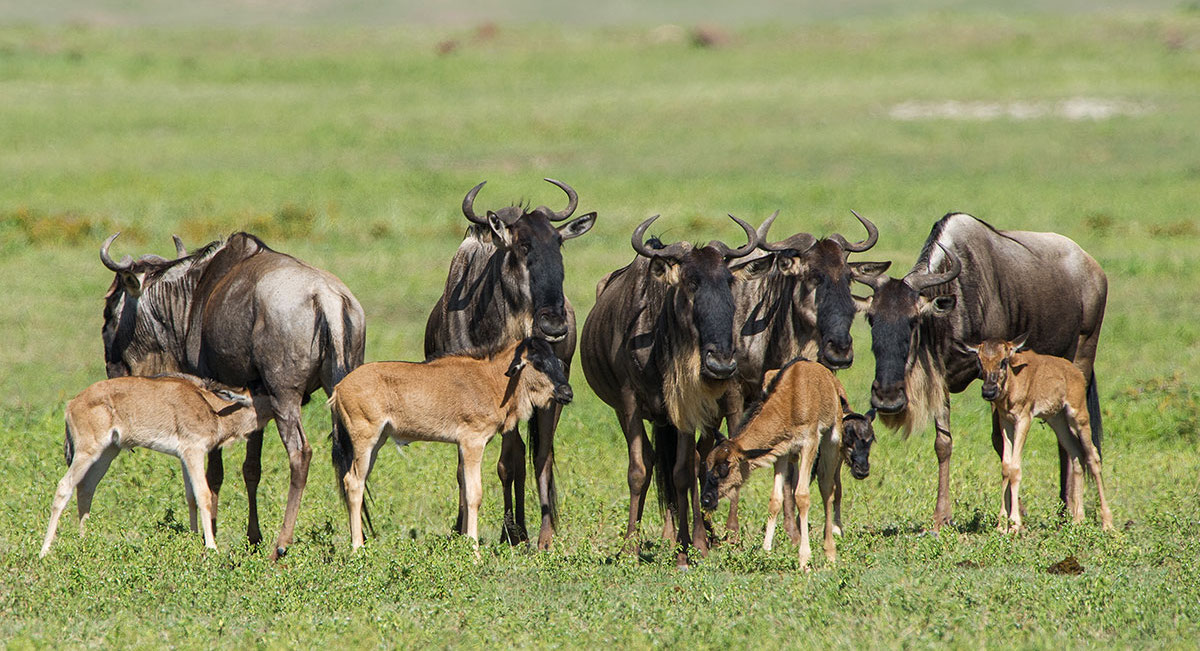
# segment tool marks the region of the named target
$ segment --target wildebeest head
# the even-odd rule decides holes
[[[870,451],[875,439],[872,423],[875,416],[875,410],[868,410],[866,414],[848,413],[843,416],[842,450],[853,477],[859,480],[868,478],[870,470],[869,459]]]
[[[178,351],[164,350],[162,339],[146,331],[154,328],[140,313],[139,306],[148,284],[153,283],[162,272],[177,262],[154,255],[145,255],[135,260],[127,254],[118,263],[109,256],[109,248],[120,232],[107,237],[100,250],[100,259],[107,268],[116,274],[105,297],[104,322],[102,329],[102,338],[105,349],[106,371],[109,378],[133,375],[152,375],[180,371]],[[181,241],[175,236],[177,260],[188,255]],[[183,319],[184,312],[180,309],[178,318]],[[136,336],[138,344],[132,346]]]
[[[875,377],[871,391],[871,405],[882,414],[895,414],[904,411],[908,402],[905,390],[906,373],[915,360],[914,344],[921,320],[926,317],[941,318],[951,313],[958,302],[953,294],[929,298],[921,294],[922,290],[955,280],[962,268],[961,262],[957,256],[943,248],[950,269],[940,273],[912,271],[901,280],[877,274],[871,275],[852,268],[856,280],[874,288],[874,295],[864,300],[866,316],[872,332],[872,348],[876,361]]]
[[[527,389],[538,407],[547,407],[551,401],[564,405],[569,404],[573,398],[573,391],[568,381],[564,365],[547,341],[539,337],[528,337],[518,344],[512,361],[505,374],[509,378],[525,380]],[[528,367],[536,373],[521,372]]]
[[[568,329],[563,288],[564,271],[561,250],[563,241],[585,234],[592,226],[596,218],[596,212],[588,213],[557,227],[552,223],[564,220],[573,214],[578,204],[578,194],[567,184],[546,177],[548,182],[562,189],[568,195],[568,206],[559,212],[543,206],[528,211],[520,206],[509,206],[496,211],[487,210],[486,217],[479,217],[474,210],[475,197],[486,182],[479,183],[465,197],[462,206],[463,215],[473,223],[490,228],[495,245],[504,251],[503,278],[509,300],[524,300],[532,317],[534,333],[554,343],[564,338]]]
[[[851,211],[867,230],[867,238],[853,244],[837,233],[820,240],[807,233],[799,233],[779,242],[768,242],[766,235],[778,212],[769,217],[758,229],[761,249],[772,252],[777,272],[795,279],[792,308],[798,319],[818,335],[818,361],[833,370],[849,368],[854,360],[850,328],[857,310],[850,288],[851,266],[847,261],[849,254],[869,250],[878,240],[878,230],[871,222]],[[866,262],[856,264],[864,273],[881,274],[887,269],[891,262]]]
[[[980,376],[983,381],[981,392],[982,398],[990,402],[1003,398],[1007,393],[1007,382],[1011,373],[1018,369],[1012,365],[1012,358],[1013,354],[1023,349],[1026,342],[1027,336],[1023,336],[1011,342],[1000,339],[990,339],[983,342],[977,347],[966,346],[967,350],[977,355],[981,368]]]
[[[643,239],[645,232],[659,216],[655,215],[641,223],[635,230],[631,240],[634,251],[650,259],[650,274],[675,290],[669,294],[673,303],[665,308],[673,311],[674,319],[687,331],[680,334],[695,342],[700,355],[700,372],[705,379],[718,381],[730,378],[737,369],[733,343],[733,327],[734,307],[732,292],[734,277],[729,267],[731,262],[748,254],[756,248],[758,241],[754,228],[736,217],[729,215],[747,234],[748,244],[733,250],[723,242],[715,240],[700,248],[681,241],[666,246],[654,240],[648,245]]]
[[[751,470],[750,461],[771,452],[770,448],[744,450],[735,438],[721,440],[712,450],[705,461],[701,495],[701,508],[710,511],[716,508],[720,499],[728,499],[734,490],[744,484]]]

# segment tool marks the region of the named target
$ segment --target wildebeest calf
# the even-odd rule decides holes
[[[212,497],[204,472],[204,459],[209,452],[263,428],[272,417],[269,397],[232,389],[213,381],[182,374],[152,377],[118,377],[93,384],[70,401],[66,408],[65,456],[70,468],[57,486],[48,528],[40,556],[46,555],[55,536],[59,519],[73,491],[77,489],[77,502],[81,531],[88,516],[96,487],[121,449],[145,447],[181,458],[191,519],[195,525],[198,506],[206,547],[216,549],[210,512]]]
[[[1081,371],[1067,359],[1021,350],[1026,338],[1022,337],[1013,342],[991,339],[970,350],[978,355],[983,379],[982,397],[990,402],[1004,430],[1002,457],[1002,498],[998,530],[1019,530],[1022,526],[1019,490],[1021,479],[1021,456],[1033,417],[1040,418],[1054,429],[1060,444],[1067,452],[1074,467],[1073,486],[1068,487],[1068,507],[1076,523],[1083,520],[1081,458],[1086,464],[1098,488],[1102,527],[1106,530],[1112,529],[1112,516],[1105,497],[1101,474],[1101,456],[1093,441],[1086,401],[1087,383]]]
[[[466,533],[478,543],[478,511],[482,496],[481,465],[484,446],[498,432],[512,431],[519,421],[528,419],[534,408],[548,408],[552,403],[567,404],[573,397],[563,364],[545,339],[531,337],[480,357],[464,354],[444,356],[425,362],[375,362],[358,367],[337,385],[329,402],[333,418],[333,463],[340,490],[348,509],[353,548],[362,547],[363,496],[366,480],[380,447],[390,437],[403,444],[413,441],[439,441],[458,445],[461,473],[460,502],[466,504]]]
[[[720,498],[727,498],[746,481],[751,469],[775,463],[775,479],[764,547],[770,550],[778,514],[783,502],[783,491],[789,458],[797,457],[800,477],[811,478],[819,450],[820,462],[815,469],[826,515],[824,549],[827,559],[834,560],[836,555],[833,537],[841,522],[835,522],[838,476],[844,455],[849,457],[854,476],[864,476],[869,470],[866,457],[874,435],[863,433],[862,444],[843,451],[845,391],[833,373],[819,363],[797,359],[789,363],[776,373],[768,373],[764,400],[757,411],[752,411],[736,436],[722,441],[710,453],[706,462],[701,502],[706,511],[714,509]],[[811,554],[809,540],[808,513],[810,502],[808,481],[799,481],[794,490],[800,529],[799,556],[801,567],[807,567]],[[863,425],[855,417],[856,442]]]

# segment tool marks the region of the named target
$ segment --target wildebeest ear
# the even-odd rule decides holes
[[[559,227],[558,230],[564,240],[572,239],[584,234],[590,230],[594,224],[597,216],[597,212],[590,212],[578,217]]]
[[[794,276],[802,275],[806,270],[806,266],[798,256],[784,255],[777,256],[776,266],[783,275]]]
[[[852,294],[852,298],[857,312],[868,312],[872,303],[873,297],[862,297]]]
[[[743,282],[761,277],[768,273],[775,265],[775,260],[773,255],[768,255],[744,262],[740,259],[735,259],[731,260],[730,269],[736,280]]]
[[[125,290],[126,294],[133,298],[137,298],[141,296],[143,288],[143,281],[145,272],[122,271],[118,273],[121,284]]]
[[[857,276],[872,277],[880,275],[887,271],[892,263],[891,261],[865,261],[861,262],[851,262],[847,263],[852,273]]]
[[[509,229],[502,219],[496,215],[493,211],[487,211],[487,217],[488,223],[498,240],[507,248],[511,244],[511,235]]]
[[[957,298],[952,295],[944,295],[932,299],[928,299],[923,296],[920,299],[920,311],[935,316],[944,316],[952,311],[957,304]]]
[[[770,448],[756,448],[752,449],[744,450],[744,455],[746,459],[755,459],[765,455],[771,452],[773,450]]]
[[[674,286],[679,283],[679,264],[670,258],[656,257],[651,260],[650,269],[652,274],[658,279],[666,284]]]

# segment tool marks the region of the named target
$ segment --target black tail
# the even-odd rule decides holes
[[[348,502],[344,479],[350,468],[352,461],[352,450],[353,446],[345,427],[335,410],[331,410],[332,415],[331,448],[331,459],[334,471],[335,481],[339,494],[344,505],[348,507]],[[362,506],[362,516],[369,534],[374,538],[375,532],[368,508],[368,499],[364,499]],[[369,489],[367,489],[367,496],[369,499]]]
[[[64,447],[64,456],[66,465],[69,466],[72,464],[75,452],[75,447],[72,434],[72,430],[69,419],[68,419],[65,426]]]
[[[547,439],[549,459],[547,470],[548,478],[548,488],[549,514],[552,526],[557,530],[558,526],[558,499],[554,474],[553,459],[553,435]],[[535,409],[533,416],[528,422],[529,452],[528,457],[533,477],[537,478],[536,460],[541,448],[542,438],[538,423],[539,413],[544,410]],[[556,409],[552,406],[547,409]]]
[[[1102,459],[1102,454],[1101,445],[1103,432],[1101,411],[1099,402],[1098,391],[1094,368],[1088,383],[1086,401],[1092,435],[1092,439],[1098,454]]]
[[[363,363],[364,353],[362,342],[365,333],[359,331],[353,322],[350,298],[342,296],[339,304],[335,307],[322,304],[319,297],[315,306],[315,317],[314,338],[319,338],[325,362],[326,382],[326,391],[330,396],[334,387],[348,374]]]
[[[672,425],[660,425],[656,423],[652,425],[653,443],[655,450],[654,461],[658,503],[660,514],[667,518],[668,510],[673,509],[676,491],[674,476],[674,466],[676,462],[678,446],[678,430]]]

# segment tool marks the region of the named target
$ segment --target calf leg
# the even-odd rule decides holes
[[[476,556],[479,557],[478,544],[478,514],[482,499],[481,467],[484,445],[476,441],[466,441],[460,444],[461,455],[463,462],[463,483],[467,509],[466,526],[466,534],[475,542]]]
[[[810,505],[810,481],[798,481],[794,492],[800,527],[800,540],[798,554],[800,568],[807,570],[812,555],[810,543],[808,517]],[[801,450],[798,468],[801,477],[805,478],[810,477],[816,453],[819,438],[819,434],[813,426]]]
[[[839,452],[837,448],[839,444],[830,442],[826,437],[822,437],[820,459],[817,470],[817,480],[823,503],[825,518],[823,549],[827,561],[832,562],[836,561],[836,550],[834,538],[835,523],[834,516],[834,486],[840,463]]]
[[[91,505],[98,484],[108,470],[112,461],[119,452],[119,447],[109,445],[103,450],[85,474],[77,487],[76,493],[80,532],[83,534],[85,524],[90,516]]]
[[[263,432],[259,430],[250,434],[247,439],[245,459],[242,468],[244,482],[247,494],[248,504],[247,539],[251,545],[258,545],[262,540],[262,536],[259,521],[257,493],[261,475],[261,460],[263,440]]]
[[[1093,440],[1089,421],[1086,412],[1075,414],[1073,430],[1082,448],[1082,456],[1089,472],[1095,481],[1098,492],[1100,516],[1102,529],[1108,531],[1113,529],[1112,513],[1106,498],[1102,478],[1102,467],[1100,453]],[[1080,495],[1083,490],[1077,490]]]
[[[789,538],[794,545],[799,544],[799,526],[794,495],[797,484],[801,479],[799,474],[797,462],[798,455],[791,455],[786,470],[786,489],[783,494],[783,508],[784,528]],[[806,476],[805,481],[810,481]]]
[[[844,531],[843,527],[841,514],[842,496],[842,483],[840,473],[842,463],[840,458],[834,474],[834,495],[833,500],[834,522],[833,532],[835,536],[842,536]]]
[[[1001,466],[1001,504],[997,527],[999,532],[1008,532],[1010,525],[1010,514],[1014,505],[1012,500],[1011,485],[1011,470],[1014,437],[1013,424],[1005,419],[1002,423],[1002,434],[1000,454]]]
[[[352,461],[350,467],[343,480],[345,488],[351,537],[352,549],[357,549],[363,546],[364,541],[362,509],[366,482],[373,464],[374,455],[381,446],[361,444],[356,441],[352,455]]]
[[[214,525],[210,508],[214,502],[213,497],[207,484],[204,466],[204,453],[200,451],[182,453],[181,460],[185,475],[185,481],[191,485],[191,490],[195,496],[203,533],[204,543],[207,548],[216,550]]]
[[[216,524],[218,494],[223,483],[224,473],[222,451],[219,447],[210,451],[208,455],[207,482],[212,495],[211,500],[211,510],[212,526],[215,532]]]
[[[502,446],[496,471],[502,483],[504,502],[503,539],[513,545],[528,541],[524,509],[525,485],[525,445],[518,430],[514,429],[502,434]],[[516,506],[514,510],[514,491]]]
[[[1010,488],[1012,496],[1012,503],[1010,507],[1010,520],[1013,524],[1012,530],[1017,531],[1021,530],[1023,526],[1020,505],[1019,492],[1021,479],[1022,451],[1033,419],[1028,415],[1023,415],[1016,421],[1014,435],[1012,455],[1012,464],[1010,470]]]
[[[189,528],[192,533],[199,532],[199,526],[197,516],[197,504],[195,495],[192,484],[188,477],[186,465],[180,458],[183,481],[185,489],[185,498],[188,508]]]
[[[784,491],[790,458],[795,455],[785,455],[780,457],[775,461],[774,470],[773,487],[769,503],[768,515],[763,544],[763,549],[768,552],[772,550],[777,521],[784,499]]]
[[[60,517],[70,498],[71,494],[84,478],[88,471],[98,458],[99,455],[85,453],[77,449],[72,462],[66,473],[58,483],[53,500],[47,531],[39,557],[45,557],[55,537]]]

